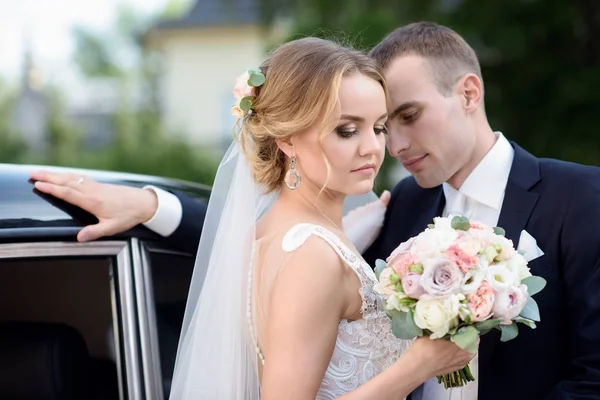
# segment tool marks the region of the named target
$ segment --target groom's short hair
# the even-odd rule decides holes
[[[458,79],[467,73],[474,73],[483,81],[480,65],[474,50],[459,34],[447,27],[430,22],[417,22],[398,28],[392,32],[370,51],[369,55],[385,70],[396,57],[407,55],[414,55],[422,57],[428,60],[428,69],[437,85],[440,92],[444,95],[449,94]]]

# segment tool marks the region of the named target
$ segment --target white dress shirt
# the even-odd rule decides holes
[[[446,203],[443,213],[444,217],[452,214],[465,216],[471,220],[480,222],[493,227],[497,225],[514,156],[514,150],[506,138],[499,132],[495,132],[497,140],[492,148],[467,178],[461,187],[457,190],[448,184],[443,182],[443,187]],[[424,383],[422,400],[477,400],[478,356],[477,354],[470,363],[471,372],[475,378],[475,382],[470,382],[465,386],[461,388],[444,389],[443,384],[438,384],[436,377]]]
[[[144,189],[151,190],[156,194],[158,202],[158,206],[154,216],[143,224],[148,228],[164,237],[170,236],[177,228],[181,222],[183,210],[180,201],[174,194],[153,186],[145,186]]]

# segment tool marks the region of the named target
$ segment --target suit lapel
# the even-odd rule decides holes
[[[515,248],[519,245],[520,234],[524,229],[539,198],[538,194],[529,190],[540,181],[539,160],[512,142],[515,152],[513,162],[506,189],[498,225],[505,230],[507,238],[513,241]],[[483,373],[490,364],[495,347],[500,339],[500,333],[497,329],[481,337],[479,352],[479,364]]]

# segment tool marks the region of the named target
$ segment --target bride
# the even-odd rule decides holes
[[[258,69],[242,76],[236,87],[239,134],[220,164],[207,212],[183,324],[170,399],[251,400],[260,399],[402,399],[428,378],[460,369],[474,356],[448,341],[423,339],[407,342],[393,337],[390,321],[379,307],[379,298],[373,290],[377,278],[342,230],[342,208],[346,196],[370,193],[385,153],[386,87],[380,71],[368,56],[321,39],[305,38],[279,46]]]

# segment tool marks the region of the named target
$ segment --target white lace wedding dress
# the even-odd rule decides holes
[[[381,308],[380,296],[372,289],[377,282],[375,274],[363,258],[358,256],[336,235],[320,226],[312,224],[299,224],[290,229],[283,237],[279,251],[283,250],[283,254],[290,254],[302,246],[313,235],[318,236],[332,246],[339,256],[357,275],[361,284],[360,293],[362,300],[361,319],[351,321],[342,320],[339,325],[337,339],[332,357],[318,392],[316,399],[333,399],[355,389],[393,364],[408,349],[412,342],[398,339],[392,333],[390,320]],[[252,310],[256,310],[256,305],[252,307],[251,299],[248,299],[248,318],[254,333],[256,328]],[[264,358],[260,349],[260,340],[256,344],[260,360],[264,363]],[[257,293],[256,286],[259,282],[255,279],[253,293]],[[256,244],[255,251],[260,248],[260,244]],[[252,282],[251,276],[248,284]]]

